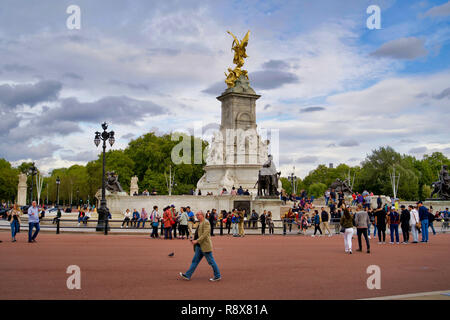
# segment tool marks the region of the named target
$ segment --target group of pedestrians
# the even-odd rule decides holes
[[[390,244],[400,244],[399,225],[401,229],[403,241],[402,244],[406,244],[410,243],[410,231],[412,234],[412,243],[419,243],[419,231],[423,234],[420,242],[425,243],[429,242],[429,236],[428,231],[429,225],[429,221],[434,219],[433,214],[423,204],[421,200],[414,206],[409,204],[408,208],[404,205],[401,206],[401,211],[396,210],[396,206],[379,206],[374,210],[370,210],[368,207],[364,208],[362,204],[358,204],[355,213],[352,213],[352,208],[348,207],[344,208],[344,215],[340,218],[341,231],[344,235],[344,244],[345,252],[352,254],[352,240],[354,229],[356,226],[358,242],[358,247],[357,251],[362,251],[362,237],[364,237],[366,243],[367,253],[370,253],[370,229],[372,224],[374,227],[374,240],[378,234],[379,244],[386,244],[386,229],[389,228],[390,236]]]

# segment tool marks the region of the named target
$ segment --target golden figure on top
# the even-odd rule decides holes
[[[233,63],[237,65],[233,71],[231,68],[228,68],[229,74],[225,73],[226,78],[225,82],[229,88],[235,86],[235,81],[242,75],[244,75],[248,81],[248,70],[241,70],[241,68],[244,64],[244,58],[248,57],[246,53],[246,47],[248,43],[250,30],[244,37],[240,42],[230,31],[226,31],[234,38],[232,45],[232,50],[234,50],[234,56]]]

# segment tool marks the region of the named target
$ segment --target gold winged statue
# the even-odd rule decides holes
[[[250,30],[244,37],[240,42],[236,37],[236,36],[229,31],[226,31],[234,38],[231,49],[234,53],[233,63],[237,65],[233,71],[231,68],[228,68],[229,74],[225,73],[226,77],[225,83],[227,84],[228,88],[235,86],[235,82],[242,74],[248,79],[248,70],[241,70],[241,68],[244,64],[244,58],[248,57],[246,53],[246,48],[248,44]]]

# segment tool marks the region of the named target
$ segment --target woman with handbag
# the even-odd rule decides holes
[[[268,211],[266,219],[266,224],[268,225],[269,233],[273,235],[274,233],[274,223],[272,219],[272,215],[271,211]]]
[[[155,206],[154,205],[153,210],[150,216],[150,220],[152,227],[151,239],[152,238],[157,238],[159,237],[158,233],[159,219],[160,219],[158,211],[158,206]]]
[[[16,237],[15,239],[16,234],[19,232],[20,222],[21,224],[20,216],[20,212],[18,209],[17,204],[14,204],[13,208],[7,213],[7,218],[10,223],[12,238],[12,242],[16,242]]]
[[[341,229],[341,233],[343,230],[344,234],[344,238],[345,252],[351,254],[352,254],[352,237],[354,232],[353,227],[354,226],[352,213],[351,215],[349,208],[345,208],[344,210],[344,214],[341,218],[340,221]]]

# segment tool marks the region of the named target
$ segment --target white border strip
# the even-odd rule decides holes
[[[381,297],[358,299],[359,300],[392,300],[410,298],[418,297],[435,295],[439,295],[445,293],[450,294],[450,290],[444,290],[446,291],[442,291],[426,292],[409,294],[399,295]]]

